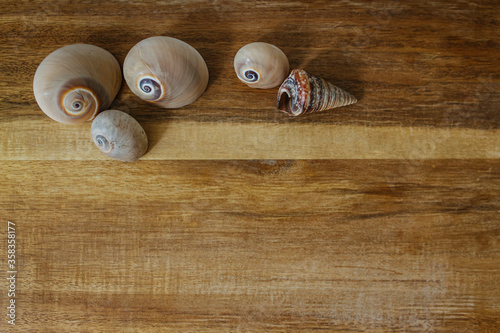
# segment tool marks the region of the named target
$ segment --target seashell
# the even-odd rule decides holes
[[[128,162],[135,161],[145,154],[148,146],[148,140],[144,130],[140,124],[131,116],[124,112],[117,110],[107,110],[102,112],[93,120],[91,128],[91,134],[94,142],[99,149],[106,155],[110,157],[121,161]]]
[[[266,89],[273,88],[281,84],[289,72],[289,63],[285,54],[277,47],[268,43],[256,42],[243,46],[237,53],[234,59],[234,69],[239,79],[244,83],[251,87],[255,88]]]
[[[120,67],[118,62],[111,53],[97,46],[85,44],[75,44],[62,47],[52,52],[41,62],[36,71],[33,82],[33,88],[36,101],[43,112],[51,118],[62,123],[78,123],[93,119],[99,112],[108,108],[116,96],[120,88],[122,79]]]
[[[204,60],[197,50],[185,42],[171,37],[158,36],[148,38],[135,45],[126,56],[123,67],[125,80],[133,93],[145,101],[152,102],[164,108],[179,108],[194,102],[204,93],[208,84],[209,74],[207,66]]]
[[[356,103],[357,99],[350,94],[323,79],[310,74],[301,69],[294,69],[282,84],[279,89],[278,94],[277,108],[281,111],[287,113],[291,116],[298,116],[304,114],[316,112],[331,109]]]

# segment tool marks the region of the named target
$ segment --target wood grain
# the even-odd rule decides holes
[[[500,130],[487,130],[463,128],[395,127],[377,127],[321,125],[307,123],[284,126],[276,124],[262,123],[252,123],[172,121],[163,123],[142,123],[148,136],[150,147],[143,160],[254,159],[419,159],[474,158],[479,159],[500,157]],[[99,153],[90,136],[90,123],[73,126],[44,121],[0,123],[0,131],[5,133],[0,139],[0,149],[5,152],[0,158],[2,160],[109,160],[106,156]],[[46,146],[47,149],[40,150],[40,146]],[[33,142],[25,146],[24,142]]]
[[[150,1],[41,1],[7,0],[0,7],[0,219],[17,223],[17,326],[8,325],[4,312],[0,332],[303,332],[312,331],[365,332],[496,332],[500,326],[500,70],[499,1],[287,1],[200,0]],[[157,35],[174,36],[194,46],[206,60],[211,75],[207,91],[194,104],[175,110],[160,109],[136,98],[125,84],[111,107],[130,113],[145,127],[151,148],[141,161],[127,164],[107,159],[92,145],[89,123],[69,127],[52,121],[41,112],[33,97],[32,79],[38,64],[53,50],[71,43],[90,43],[107,49],[122,63],[129,49],[142,39]],[[240,46],[257,41],[272,43],[286,52],[292,68],[300,67],[330,81],[356,96],[360,102],[349,107],[293,119],[275,109],[277,89],[255,90],[240,83],[234,73],[233,58]],[[1,278],[0,305],[6,312],[8,284]],[[6,259],[7,236],[5,231],[0,238],[1,252]]]
[[[498,225],[500,170],[499,161],[417,161],[396,163],[392,161],[285,161],[141,162],[134,164],[119,164],[70,161],[38,162],[5,162],[0,170],[9,177],[1,188],[2,210],[17,222],[20,241],[20,316],[23,326],[36,330],[73,331],[130,331],[153,332],[165,329],[199,331],[275,330],[434,331],[493,331],[499,324],[499,230]]]

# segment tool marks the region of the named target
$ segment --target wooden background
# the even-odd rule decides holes
[[[1,2],[0,17],[0,190],[2,274],[6,276],[7,220],[17,223],[17,326],[7,325],[7,280],[1,278],[1,332],[275,332],[335,331],[380,332],[498,332],[500,325],[500,35],[500,3],[496,1],[180,1],[8,1]],[[150,141],[150,151],[138,162],[124,163],[108,159],[95,148],[90,137],[90,123],[72,126],[56,123],[40,112],[32,92],[32,79],[37,66],[51,51],[70,43],[90,43],[107,49],[122,63],[129,49],[142,39],[157,35],[177,37],[197,48],[206,61],[211,75],[208,89],[196,103],[177,110],[162,110],[136,98],[125,84],[112,107],[128,112],[144,126]],[[292,69],[299,67],[331,81],[359,98],[357,105],[294,119],[275,110],[277,89],[253,90],[237,81],[232,59],[240,47],[255,40],[275,44],[288,55]]]

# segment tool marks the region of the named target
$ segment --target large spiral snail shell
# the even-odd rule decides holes
[[[209,74],[207,66],[204,60],[197,50],[185,42],[171,37],[158,36],[148,38],[135,45],[126,56],[123,67],[125,80],[134,94],[146,101],[152,102],[164,108],[179,108],[194,102],[204,93],[208,84]]]
[[[279,89],[278,94],[277,108],[281,111],[287,113],[291,116],[296,116],[331,109],[356,103],[357,99],[350,94],[323,79],[310,74],[301,69],[294,69],[282,84]]]
[[[265,89],[273,88],[281,84],[287,76],[289,72],[289,63],[285,54],[277,47],[268,43],[256,42],[243,46],[237,53],[234,59],[234,69],[239,79],[244,83],[251,87]]]
[[[120,88],[122,79],[120,67],[118,62],[111,53],[97,46],[85,44],[75,44],[65,46],[52,52],[41,62],[36,71],[33,82],[33,88],[36,101],[43,112],[51,118],[62,123],[78,123],[93,119],[101,111],[107,109],[114,99]]]
[[[93,120],[91,128],[91,134],[94,142],[101,152],[110,157],[121,161],[128,162],[135,161],[145,154],[148,146],[148,141],[144,130],[140,124],[131,116],[119,110],[107,110],[102,112]]]

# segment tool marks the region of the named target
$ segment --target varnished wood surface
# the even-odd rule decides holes
[[[497,1],[376,2],[372,1],[106,1],[4,1],[0,9],[0,194],[2,272],[6,276],[7,220],[16,222],[18,266],[16,327],[6,324],[7,281],[1,282],[2,332],[295,332],[316,331],[393,332],[496,332],[500,326],[500,88],[500,37],[498,33],[500,6]],[[146,128],[151,148],[140,162],[123,163],[103,157],[90,140],[90,123],[72,126],[55,123],[39,110],[32,93],[32,78],[39,63],[54,49],[70,43],[90,43],[107,49],[122,63],[129,49],[140,40],[157,34],[179,38],[197,48],[206,61],[211,75],[208,90],[193,104],[177,110],[162,110],[137,99],[124,84],[112,107],[128,112]],[[277,89],[253,90],[240,83],[233,71],[233,56],[241,46],[258,40],[275,44],[287,54],[292,68],[301,67],[346,89],[360,99],[356,105],[294,119],[275,110]]]

